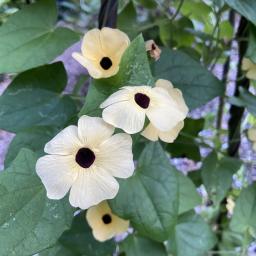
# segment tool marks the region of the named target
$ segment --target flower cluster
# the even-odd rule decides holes
[[[102,118],[98,117],[83,116],[79,118],[77,126],[71,125],[60,132],[49,142],[45,146],[44,150],[47,154],[37,160],[36,170],[46,189],[48,198],[53,199],[62,199],[70,190],[69,199],[71,205],[83,209],[88,209],[86,217],[96,239],[103,241],[110,238],[128,229],[129,222],[121,219],[112,213],[106,201],[115,197],[119,189],[119,184],[115,178],[127,178],[133,175],[134,169],[131,134],[140,133],[146,138],[152,141],[161,140],[169,143],[174,141],[183,127],[188,110],[180,90],[173,87],[172,83],[166,80],[158,79],[154,87],[143,85],[128,85],[121,88],[106,99],[99,107],[103,109]],[[74,53],[73,57],[86,68],[91,76],[96,79],[109,77],[117,74],[123,54],[129,45],[130,41],[126,34],[117,29],[103,28],[102,30],[94,29],[86,33],[83,39],[81,53]],[[116,127],[122,129],[125,133],[114,133]],[[160,54],[154,45],[152,50]],[[147,117],[150,122],[145,122]]]

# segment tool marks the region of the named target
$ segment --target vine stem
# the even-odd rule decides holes
[[[101,0],[101,7],[99,12],[98,21],[98,25],[99,29],[103,28],[104,27],[116,28],[117,24],[117,16],[118,4],[118,0]]]

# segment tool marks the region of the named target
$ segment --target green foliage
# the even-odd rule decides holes
[[[240,91],[239,96],[240,97],[236,97],[230,98],[230,102],[235,105],[241,107],[245,107],[251,114],[256,115],[256,106],[255,104],[256,100],[256,96],[252,94],[252,93],[248,91],[243,88],[240,88],[239,91]]]
[[[57,17],[57,10],[54,0],[41,0],[34,4],[26,6],[20,11],[11,16],[5,24],[0,27],[0,73],[20,72],[37,66],[45,64],[51,61],[63,52],[66,48],[79,39],[78,35],[72,31],[66,28],[55,28],[55,25]]]
[[[253,0],[225,0],[228,5],[234,9],[239,13],[245,17],[255,25],[256,25],[256,15],[255,17],[256,2]]]
[[[231,133],[224,124],[230,104],[240,107],[239,116],[245,107],[250,114],[250,125],[255,124],[256,108],[254,90],[249,89],[241,82],[244,77],[226,76],[238,68],[238,75],[243,74],[239,68],[243,57],[247,57],[256,63],[256,17],[256,2],[252,0],[223,0],[205,1],[195,0],[187,1],[119,0],[117,27],[129,35],[131,43],[122,57],[119,71],[115,76],[105,79],[91,80],[86,76],[82,76],[79,83],[90,82],[86,97],[81,96],[81,88],[78,84],[69,96],[63,93],[67,84],[67,73],[62,63],[52,61],[71,45],[79,40],[79,33],[74,29],[89,30],[91,25],[96,23],[94,16],[99,11],[100,1],[94,0],[82,1],[26,0],[0,1],[0,73],[5,73],[0,78],[11,77],[12,81],[0,98],[0,129],[16,133],[5,158],[5,169],[0,175],[0,255],[7,256],[111,256],[117,252],[121,255],[131,256],[156,255],[192,256],[246,254],[250,243],[255,240],[256,185],[248,182],[243,163],[238,157],[229,157],[223,139],[230,139]],[[49,200],[46,195],[44,186],[34,170],[36,161],[43,153],[45,143],[66,126],[76,123],[78,115],[101,116],[100,104],[110,95],[123,86],[154,85],[159,78],[171,81],[175,87],[181,90],[190,111],[203,106],[216,97],[222,97],[224,103],[217,108],[203,109],[199,119],[194,119],[200,110],[185,120],[184,127],[174,143],[150,142],[139,133],[133,135],[133,154],[137,170],[131,178],[118,180],[120,187],[117,197],[108,201],[113,212],[122,218],[129,220],[133,229],[123,241],[110,240],[103,243],[96,241],[86,221],[84,210],[75,214],[67,199]],[[201,169],[184,175],[171,165],[170,158],[185,158],[202,163]],[[161,58],[157,62],[146,52],[144,39],[153,39],[162,50]],[[247,112],[240,119],[232,109],[230,122],[238,123],[236,134],[244,133],[243,129],[248,129]],[[228,82],[240,84],[234,98],[224,94]],[[232,8],[247,19],[242,19],[245,31],[238,31],[239,18],[233,19]],[[227,197],[232,197],[236,204],[233,216],[225,205]],[[235,173],[242,185],[241,190],[232,188],[232,178]],[[201,197],[195,188],[203,184],[208,194]],[[234,45],[238,45],[238,58],[228,58],[233,52]],[[194,213],[195,206],[200,206],[201,214]],[[216,67],[222,82],[214,76]],[[209,137],[203,131],[210,129],[212,133]],[[63,24],[71,29],[59,27],[56,22]],[[225,62],[223,74],[218,70]],[[209,199],[214,203],[210,206],[205,204]],[[211,152],[206,158],[204,148]]]
[[[167,253],[165,248],[163,244],[158,242],[153,241],[138,235],[131,235],[123,241],[120,245],[120,250],[121,252],[125,252],[125,255],[130,256],[167,256]]]
[[[42,155],[44,146],[55,134],[56,132],[54,128],[52,127],[33,127],[22,131],[16,134],[16,135],[10,144],[9,149],[5,158],[5,166],[9,166],[12,161],[14,160],[21,148],[25,148],[30,149],[34,152],[39,154],[37,155]]]
[[[178,195],[178,180],[174,169],[170,165],[168,159],[159,143],[150,143],[145,148],[139,160],[135,175],[128,179],[120,181],[120,189],[117,197],[109,201],[112,209],[116,214],[126,219],[130,219],[132,226],[136,228],[139,232],[141,234],[157,241],[163,241],[167,239],[176,222],[177,218],[179,205]]]
[[[44,186],[35,172],[35,163],[37,158],[33,152],[26,149],[22,149],[19,154],[10,167],[0,174],[0,197],[1,201],[0,210],[0,241],[1,239],[0,255],[6,256],[17,255],[32,255],[54,244],[58,239],[64,230],[68,229],[71,224],[73,214],[73,210],[69,203],[66,199],[55,201],[47,199]]]
[[[67,79],[65,69],[61,63],[54,63],[52,64],[29,70],[18,75],[12,82],[2,96],[0,96],[0,128],[12,132],[18,132],[23,130],[32,126],[43,126],[54,125],[57,127],[63,127],[75,112],[76,108],[74,102],[67,96],[60,95],[61,90],[62,91],[66,84]]]
[[[251,228],[252,233],[255,233],[256,229],[256,221],[255,223],[256,215],[256,184],[254,184],[249,187],[243,190],[240,195],[236,203],[234,214],[230,226],[232,230],[232,231],[237,232],[243,233],[248,232]]]
[[[237,159],[229,157],[224,157],[219,160],[216,153],[212,152],[208,157],[204,159],[201,175],[202,175],[203,184],[204,184],[210,197],[213,201],[213,202],[217,204],[221,202],[225,197],[232,184],[232,177],[239,169],[241,165],[241,161]]]
[[[115,246],[113,241],[109,241],[104,243],[100,243],[93,238],[91,230],[85,220],[85,212],[83,211],[77,215],[74,219],[70,230],[65,231],[58,242],[65,248],[73,253],[72,255],[79,256],[77,255],[96,256],[108,256],[112,255],[115,250]]]
[[[164,48],[162,52],[162,56],[158,62],[154,66],[154,73],[156,78],[160,78],[169,80],[173,83],[175,87],[179,88],[183,93],[186,102],[190,110],[203,105],[209,101],[217,96],[223,95],[224,89],[223,84],[206,69],[199,64],[199,63],[189,56],[181,51],[177,51]]]
[[[182,256],[186,255],[193,256],[203,256],[214,246],[216,242],[216,238],[211,229],[209,225],[207,225],[201,217],[191,212],[180,216],[178,222],[172,235],[168,241],[168,247],[169,251],[178,256]]]
[[[199,132],[203,129],[204,125],[204,119],[193,119],[187,118],[185,121],[184,127],[181,132],[177,139],[173,143],[168,145],[167,149],[171,154],[172,157],[186,157],[192,159],[196,161],[200,161],[201,157],[199,147],[195,142],[195,138],[197,138]]]

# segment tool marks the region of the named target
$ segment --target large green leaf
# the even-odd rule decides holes
[[[12,132],[17,132],[32,126],[44,126],[53,125],[57,127],[63,127],[76,111],[76,107],[73,101],[68,96],[64,96],[60,94],[66,84],[66,78],[67,80],[65,69],[61,63],[53,63],[55,64],[48,65],[33,69],[27,71],[18,75],[8,87],[4,93],[0,98],[0,128]]]
[[[95,240],[92,234],[92,231],[86,222],[85,213],[83,210],[81,213],[74,218],[71,229],[64,232],[59,241],[62,246],[67,250],[72,252],[72,255],[77,256],[83,255],[90,256],[112,256],[115,250],[115,245],[113,241],[108,241],[103,243]]]
[[[254,184],[249,187],[243,190],[240,195],[237,201],[236,200],[236,205],[234,210],[234,214],[230,225],[231,229],[235,232],[239,232],[243,233],[247,231],[250,228],[254,228],[252,229],[256,230],[256,184]]]
[[[169,80],[173,83],[175,87],[179,88],[183,93],[186,102],[190,110],[201,106],[217,96],[223,95],[224,91],[224,87],[222,83],[205,68],[199,63],[195,60],[186,54],[180,51],[164,48],[162,52],[161,57],[159,61],[155,62],[154,67],[154,73],[156,77]]]
[[[186,157],[192,159],[196,161],[200,161],[201,160],[201,156],[199,146],[196,144],[195,139],[197,138],[198,134],[204,127],[204,119],[193,119],[187,118],[185,121],[184,127],[176,140],[172,143],[167,145],[167,150],[171,153],[172,157],[182,157],[180,158]]]
[[[125,253],[126,256],[167,256],[167,253],[165,248],[163,244],[140,236],[138,235],[131,235],[123,241],[120,245],[120,251]]]
[[[245,17],[250,21],[256,25],[256,1],[254,0],[225,0],[228,5],[234,9],[239,13]]]
[[[44,146],[56,133],[56,129],[51,127],[33,127],[28,129],[27,129],[16,134],[9,147],[8,150],[7,154],[5,158],[5,167],[9,166],[12,161],[14,160],[21,148],[25,148],[30,149],[34,152],[38,153],[40,156],[43,152]]]
[[[190,210],[201,203],[201,199],[199,195],[193,182],[186,176],[185,176],[180,172],[178,172],[179,190],[179,214],[181,214]]]
[[[56,1],[52,0],[41,0],[34,4],[25,6],[23,9],[11,16],[5,24],[0,27],[0,73],[20,72],[44,64],[48,63],[63,52],[65,49],[73,43],[79,40],[78,35],[69,29],[65,28],[55,28],[55,24],[57,19],[57,14]]]
[[[109,201],[112,209],[116,214],[126,219],[130,219],[132,225],[143,235],[158,241],[163,241],[167,239],[176,222],[178,211],[178,183],[176,171],[171,166],[168,159],[159,143],[150,143],[145,148],[139,160],[137,169],[135,175],[128,179],[120,181],[120,189],[116,198]]]
[[[228,157],[224,157],[218,161],[217,155],[214,151],[204,160],[201,173],[203,182],[209,195],[213,201],[218,204],[223,200],[226,195],[232,184],[232,177],[235,172],[237,172],[241,165],[241,161],[234,158]]]
[[[75,254],[74,253],[59,243],[59,242],[57,243],[53,246],[44,250],[37,255],[41,256],[80,256]]]
[[[172,235],[168,241],[168,249],[176,256],[205,256],[208,251],[214,246],[216,242],[216,238],[211,229],[209,225],[205,222],[201,216],[196,215],[192,212],[183,215],[179,217],[179,220]]]
[[[54,245],[65,229],[70,227],[73,216],[73,210],[66,199],[56,201],[47,199],[45,189],[39,178],[35,172],[35,166],[36,158],[33,152],[27,149],[22,149],[10,167],[0,174],[0,242],[1,240],[0,253],[1,256],[22,256],[33,255],[44,249]]]
[[[118,74],[110,78],[104,79],[93,80],[88,92],[84,105],[79,115],[87,114],[88,115],[98,115],[102,112],[100,111],[99,106],[108,96],[114,92],[119,88],[123,86],[132,85],[152,85],[154,81],[151,73],[146,53],[144,39],[140,34],[139,36],[135,38],[125,52],[123,56],[120,64],[120,68]]]

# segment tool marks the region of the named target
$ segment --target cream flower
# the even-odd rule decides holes
[[[180,131],[184,126],[184,122],[180,121],[174,127],[167,131],[162,131],[158,129],[151,123],[150,123],[142,133],[143,136],[152,141],[157,141],[159,137],[162,141],[169,143],[172,143],[177,137]],[[176,103],[179,110],[186,115],[187,115],[188,111],[186,104],[182,95],[182,92],[178,89],[173,87],[172,83],[170,81],[162,79],[159,79],[156,83],[156,87],[162,88],[166,90],[170,96]]]
[[[119,69],[119,65],[123,54],[130,43],[128,36],[120,30],[105,27],[100,30],[98,29],[93,29],[87,32],[84,37],[82,43],[81,49],[81,53],[76,52],[72,54],[73,58],[77,60],[80,64],[86,68],[91,76],[96,79],[103,78],[111,77],[117,73]]]
[[[246,77],[249,79],[256,80],[256,64],[251,61],[251,60],[247,58],[243,58],[242,65],[242,70],[246,72]]]
[[[115,236],[120,234],[126,232],[129,226],[129,221],[125,220],[124,220],[113,214],[106,200],[98,205],[92,207],[87,210],[86,217],[87,221],[93,232],[93,236],[98,240],[102,242],[112,238]]]
[[[113,94],[102,103],[99,107],[104,108],[102,115],[106,122],[124,130],[126,133],[133,134],[139,132],[143,129],[146,115],[153,126],[162,131],[167,132],[176,126],[179,122],[183,121],[187,114],[187,109],[185,112],[178,106],[178,102],[169,94],[167,90],[159,86],[153,88],[149,86],[126,86]],[[161,80],[156,83],[161,83]]]
[[[250,141],[251,141],[253,146],[253,150],[256,151],[256,128],[250,128],[248,131],[248,137]]]
[[[70,191],[69,200],[72,206],[86,209],[101,202],[101,201],[114,198],[118,191],[119,185],[114,177],[123,178],[127,178],[133,174],[134,168],[132,149],[132,141],[129,135],[122,133],[113,135],[115,128],[107,124],[101,118],[85,116],[82,116],[78,122],[78,127],[73,125],[67,127],[58,134],[49,142],[45,146],[44,150],[48,155],[39,158],[36,164],[36,170],[46,189],[48,198],[53,199],[61,199]]]

